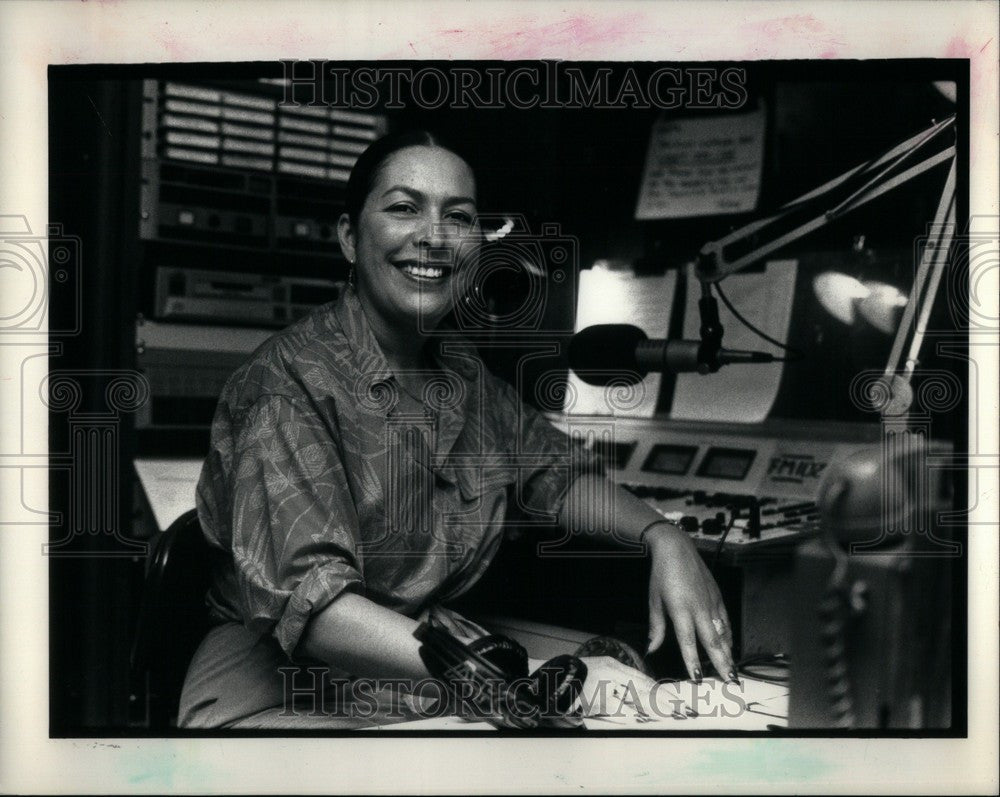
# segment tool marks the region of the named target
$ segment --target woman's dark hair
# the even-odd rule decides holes
[[[390,155],[402,149],[413,146],[430,146],[443,148],[461,157],[460,153],[439,136],[424,129],[413,129],[390,134],[375,141],[360,155],[351,172],[346,190],[345,201],[345,210],[349,217],[352,225],[356,225],[366,198],[375,180],[379,168]]]

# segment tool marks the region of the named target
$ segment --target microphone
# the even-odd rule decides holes
[[[765,363],[774,361],[773,355],[762,352],[721,349],[711,351],[702,341],[682,340],[651,340],[640,328],[627,324],[601,324],[587,327],[572,337],[569,348],[569,366],[586,383],[598,386],[623,383],[636,384],[650,372],[665,372],[676,373],[695,372],[705,374],[716,371],[720,365],[744,363]]]

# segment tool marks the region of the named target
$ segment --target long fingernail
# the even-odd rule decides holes
[[[701,684],[703,678],[702,673],[700,669],[696,667],[693,671],[694,679],[696,683]]]
[[[738,685],[739,683],[735,670],[730,670],[728,674],[728,680],[732,683]]]

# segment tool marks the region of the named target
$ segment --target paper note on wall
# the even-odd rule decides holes
[[[674,419],[753,423],[763,421],[768,415],[777,396],[784,364],[778,363],[725,365],[717,373],[705,375],[690,373],[678,375],[670,415]],[[741,314],[765,333],[779,341],[787,341],[797,269],[797,260],[769,261],[764,273],[742,274],[729,277],[722,284],[727,297]],[[729,349],[756,350],[783,357],[785,352],[760,338],[744,326],[719,302],[720,320],[724,328],[723,347]],[[689,271],[684,320],[684,338],[698,339],[700,322],[698,307],[700,284]]]
[[[635,217],[639,220],[662,219],[745,212],[754,210],[758,200],[764,151],[765,113],[763,106],[754,112],[705,118],[663,119],[653,125]]]
[[[676,286],[676,272],[671,271],[661,276],[636,277],[632,271],[618,271],[595,267],[580,272],[575,331],[597,324],[623,323],[638,326],[650,338],[666,338]],[[660,374],[650,374],[640,383],[632,387],[600,387],[586,384],[570,371],[564,412],[576,414],[611,415],[618,417],[652,417],[655,412],[662,378]]]

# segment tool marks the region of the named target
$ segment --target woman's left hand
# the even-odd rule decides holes
[[[664,524],[651,528],[645,539],[650,549],[652,564],[649,592],[649,652],[659,647],[665,639],[667,614],[671,619],[689,676],[696,681],[701,680],[697,643],[699,639],[720,677],[732,680],[736,679],[732,657],[732,634],[728,616],[717,585],[694,545],[685,532]]]

